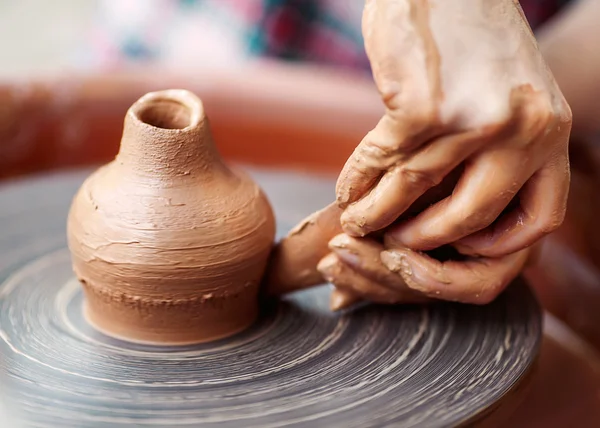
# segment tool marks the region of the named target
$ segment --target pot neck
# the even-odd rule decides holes
[[[226,169],[215,146],[200,98],[185,90],[168,90],[148,94],[139,99],[127,112],[121,144],[116,162],[131,174],[160,178],[190,178],[200,174],[218,173]]]

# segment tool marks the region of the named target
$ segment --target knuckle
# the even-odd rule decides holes
[[[380,83],[380,90],[379,90],[381,98],[384,104],[389,110],[394,111],[398,110],[404,104],[402,98],[402,92],[399,85],[394,84],[386,80]]]
[[[523,119],[524,127],[524,132],[533,136],[537,136],[545,134],[558,124],[559,118],[557,112],[555,112],[549,99],[543,98],[535,98],[533,97],[528,99],[524,107]]]
[[[572,109],[565,99],[563,105],[563,106],[560,112],[561,122],[565,125],[570,126],[572,125],[573,117]]]
[[[497,216],[495,211],[490,209],[478,209],[475,207],[471,207],[462,210],[456,217],[455,229],[462,237],[478,231],[493,223]]]
[[[559,228],[562,224],[564,220],[565,216],[564,210],[557,210],[550,215],[540,218],[535,224],[535,229],[538,235],[543,236],[547,235],[553,232]]]
[[[381,162],[392,157],[396,150],[393,144],[383,141],[375,136],[373,132],[370,132],[365,139],[359,146],[358,151],[358,160],[362,159],[375,161],[377,162]]]
[[[385,104],[388,109],[388,115],[394,120],[402,122],[405,127],[406,125],[413,134],[420,132],[424,129],[436,126],[440,124],[440,115],[436,104],[433,100],[429,100],[428,96],[424,96],[417,94],[410,95],[397,93],[387,93],[384,99]],[[405,108],[406,105],[411,105],[410,109]]]
[[[431,188],[436,186],[440,184],[443,178],[431,173],[432,172],[420,170],[407,167],[400,167],[399,172],[403,178],[409,185],[414,186],[420,188]]]
[[[554,122],[555,118],[553,110],[548,106],[537,103],[532,105],[530,114],[529,116],[530,122],[536,131],[541,131],[545,129]]]
[[[503,278],[490,282],[481,288],[483,289],[474,295],[473,302],[475,304],[482,305],[486,305],[492,303],[499,295],[504,288],[506,284],[506,280]]]

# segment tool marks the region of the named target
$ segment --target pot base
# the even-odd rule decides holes
[[[102,333],[120,340],[143,344],[172,346],[204,343],[225,338],[239,333],[252,325],[258,316],[257,299],[257,286],[245,288],[243,293],[219,298],[173,304],[166,302],[146,302],[142,300],[132,303],[133,299],[117,299],[96,293],[94,289],[88,285],[83,285],[85,295],[84,316],[91,325]]]

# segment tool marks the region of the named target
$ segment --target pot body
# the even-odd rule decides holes
[[[274,216],[268,200],[256,183],[247,174],[229,169],[216,153],[205,118],[183,130],[157,128],[141,121],[134,107],[128,114],[121,149],[116,159],[98,170],[85,181],[73,201],[68,220],[68,239],[75,273],[85,289],[87,318],[97,327],[110,335],[141,342],[180,344],[218,339],[241,331],[253,322],[257,315],[259,287],[273,243],[275,232]]]

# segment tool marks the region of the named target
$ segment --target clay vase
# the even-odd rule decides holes
[[[86,298],[85,312],[88,320],[100,330],[112,336],[138,342],[164,344],[188,344],[223,338],[245,329],[255,320],[258,310],[258,289],[274,241],[275,229],[272,208],[260,188],[245,174],[228,168],[218,154],[201,100],[186,90],[168,90],[146,94],[130,107],[126,115],[120,149],[114,161],[100,168],[85,181],[73,200],[68,219],[68,241],[75,273],[83,286]]]

